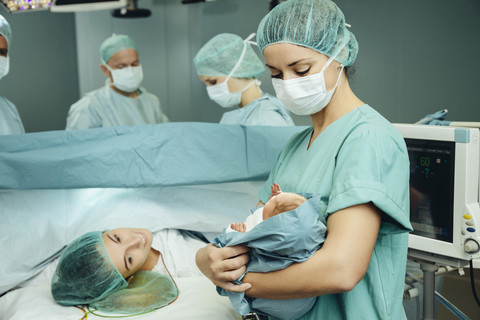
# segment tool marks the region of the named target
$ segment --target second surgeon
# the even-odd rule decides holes
[[[105,86],[101,88],[88,93],[81,99],[71,106],[68,115],[66,129],[83,129],[118,126],[129,126],[143,124],[152,124],[168,122],[169,120],[162,110],[158,97],[148,92],[140,86],[143,79],[143,72],[136,46],[132,39],[125,35],[118,35],[114,34],[103,42],[100,48],[100,54],[102,61],[101,70],[107,78]]]
[[[286,108],[279,99],[267,94],[263,94],[259,87],[260,83],[257,79],[265,70],[264,65],[250,46],[250,37],[244,40],[235,34],[222,33],[209,40],[199,51],[194,58],[194,63],[200,80],[205,83],[210,99],[225,108],[236,108],[235,110],[224,113],[220,121],[221,124],[259,125],[271,126],[290,126],[294,124]]]

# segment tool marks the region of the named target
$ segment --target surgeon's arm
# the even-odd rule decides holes
[[[247,273],[242,282],[252,284],[251,289],[247,290],[246,294],[255,298],[282,299],[295,299],[351,291],[364,276],[370,261],[380,227],[381,213],[372,203],[353,206],[330,215],[327,221],[327,237],[322,248],[315,253],[311,258],[302,263],[296,263],[285,269],[267,273]]]

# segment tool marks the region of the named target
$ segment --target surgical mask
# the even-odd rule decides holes
[[[242,93],[252,86],[259,82],[256,80],[252,81],[242,90],[238,92],[230,92],[227,84],[228,78],[224,82],[211,86],[207,87],[207,92],[210,99],[218,104],[224,108],[229,108],[239,106],[241,102]]]
[[[120,90],[127,92],[132,92],[138,89],[143,79],[143,71],[141,65],[134,67],[127,67],[120,69],[113,69],[105,63],[104,65],[110,70],[112,75],[113,81],[113,85]]]
[[[4,77],[8,74],[9,70],[9,56],[6,57],[0,56],[0,79]]]
[[[286,80],[276,79],[271,80],[277,96],[291,112],[297,115],[311,115],[318,112],[328,105],[339,82],[340,76],[344,67],[343,64],[340,71],[335,85],[332,90],[327,91],[324,75],[324,71],[333,60],[336,55],[330,58],[319,73],[308,76]]]
[[[207,92],[210,99],[218,104],[224,108],[230,108],[235,107],[240,105],[241,101],[242,93],[248,89],[255,84],[259,85],[261,83],[257,80],[251,81],[245,88],[238,92],[230,92],[227,83],[230,79],[243,60],[247,49],[247,43],[254,43],[249,40],[254,37],[256,33],[251,33],[244,41],[244,46],[241,54],[239,60],[227,76],[227,78],[222,83],[207,87]]]

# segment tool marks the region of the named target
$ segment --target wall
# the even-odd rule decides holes
[[[22,121],[27,132],[44,131],[65,128],[65,121],[69,106],[78,96],[77,51],[76,47],[74,14],[69,13],[55,14],[48,11],[16,13],[8,13],[3,6],[0,12],[10,23],[12,30],[12,42],[10,48],[10,70],[8,75],[0,81],[0,93],[13,102],[18,108]]]
[[[71,14],[46,12],[9,14],[2,8],[0,12],[10,21],[13,31],[13,43],[10,75],[0,81],[0,92],[16,104],[28,132],[63,129],[68,108],[85,93],[103,85],[105,77],[100,73],[98,49],[102,41],[112,33],[129,33],[137,42],[145,72],[144,86],[159,97],[169,117],[174,121],[204,121],[217,122],[224,111],[209,100],[203,85],[198,79],[191,60],[200,47],[214,35],[221,32],[233,32],[245,37],[256,30],[257,25],[268,9],[268,0],[223,0],[185,5],[179,0],[141,0],[138,6],[152,10],[152,17],[145,19],[120,19],[111,17],[110,11]],[[387,1],[373,0],[355,1],[337,0],[360,44],[355,74],[351,80],[351,84],[358,96],[378,110],[393,122],[415,122],[427,114],[446,107],[450,111],[447,120],[480,120],[480,92],[477,78],[480,70],[480,42],[476,41],[480,32],[480,3],[476,0],[423,0]],[[274,93],[267,73],[261,77],[264,91]],[[294,117],[297,124],[309,124],[309,117]]]
[[[376,0],[354,1],[338,0],[338,4],[345,14],[360,45],[360,50],[351,84],[358,96],[382,113],[392,122],[414,122],[428,114],[446,107],[450,111],[447,119],[480,121],[480,93],[477,76],[480,70],[480,61],[477,57],[480,46],[479,41],[474,41],[480,32],[480,2],[473,0],[450,1],[444,0],[436,1],[430,0],[382,1]],[[152,16],[147,19],[124,20],[111,17],[109,12],[77,13],[77,41],[80,76],[80,90],[82,94],[103,84],[103,76],[98,69],[98,48],[102,40],[112,33],[129,33],[138,44],[145,71],[144,87],[160,97],[169,117],[174,121],[203,121],[218,122],[224,110],[209,101],[203,85],[198,79],[191,60],[200,47],[213,36],[221,32],[233,32],[245,37],[251,32],[255,32],[259,22],[268,9],[268,0],[223,0],[185,5],[179,0],[141,0],[138,6],[152,10]],[[268,73],[261,77],[263,90],[274,94]],[[296,124],[309,124],[309,117],[295,117]]]

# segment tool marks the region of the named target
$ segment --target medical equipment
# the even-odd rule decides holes
[[[127,0],[54,0],[50,8],[51,12],[72,12],[93,11],[113,9],[125,7],[127,4]]]
[[[406,142],[410,160],[410,219],[414,230],[409,237],[409,258],[419,262],[424,274],[424,319],[434,319],[434,312],[435,272],[439,266],[447,266],[460,267],[467,265],[470,260],[480,258],[480,213],[479,200],[480,134],[478,128],[463,128],[439,126],[395,124],[396,128],[402,133]]]
[[[479,194],[479,129],[415,125],[395,124],[396,128],[402,133],[407,144],[411,164],[410,181],[411,220],[414,230],[410,236],[409,249],[428,252],[432,257],[437,256],[441,259],[464,260],[480,258],[480,221]]]
[[[6,9],[13,13],[16,12],[39,11],[40,10],[47,10],[51,7],[52,0],[34,0],[30,1],[20,0],[1,0],[0,3],[4,5]]]
[[[112,16],[114,17],[121,18],[145,18],[150,16],[151,14],[151,10],[138,8],[137,1],[138,0],[127,0],[127,6],[123,8],[113,10],[112,12]]]

